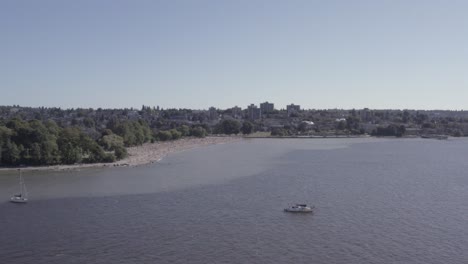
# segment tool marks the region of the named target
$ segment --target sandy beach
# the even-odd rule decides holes
[[[146,143],[140,146],[132,147],[127,148],[128,154],[127,158],[111,163],[76,164],[70,165],[40,166],[42,167],[33,166],[20,168],[23,170],[73,170],[85,168],[106,167],[133,167],[157,162],[169,154],[179,152],[198,147],[201,147],[209,145],[229,143],[242,140],[242,137],[236,137],[216,137],[194,138],[184,138],[179,140],[162,142]],[[16,170],[19,168],[0,168],[0,171]]]
[[[126,148],[129,154],[127,158],[114,163],[115,165],[134,166],[146,164],[159,161],[164,157],[172,153],[178,152],[198,147],[216,144],[222,144],[242,140],[242,137],[206,137],[204,138],[185,138],[175,141],[171,141],[152,143],[147,143],[141,146]]]

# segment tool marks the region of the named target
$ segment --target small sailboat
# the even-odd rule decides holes
[[[305,204],[296,204],[294,205],[284,209],[285,212],[302,213],[309,213],[313,212],[314,207],[308,206]]]
[[[14,203],[26,203],[28,200],[28,196],[25,183],[24,182],[22,175],[21,170],[19,170],[19,178],[20,190],[19,194],[14,194],[16,195],[11,196],[10,201]]]

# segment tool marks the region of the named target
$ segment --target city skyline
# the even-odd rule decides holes
[[[277,1],[217,1],[207,0],[195,3],[190,1],[105,1],[72,2],[56,1],[7,1],[0,4],[0,31],[5,40],[0,47],[0,105],[16,105],[36,107],[87,108],[139,108],[144,105],[174,108],[207,109],[212,106],[225,109],[238,105],[244,109],[252,103],[273,102],[277,108],[293,103],[305,109],[376,109],[463,110],[467,108],[464,98],[468,96],[468,78],[465,73],[468,68],[468,19],[464,14],[468,3],[461,1],[325,1],[296,1],[292,3]]]
[[[304,107],[298,104],[291,103],[278,106],[273,102],[263,101],[265,102],[255,102],[244,106],[238,104],[226,107],[216,107],[212,105],[200,108],[176,107],[162,107],[158,104],[148,105],[143,104],[139,106],[121,107],[84,107],[80,106],[74,107],[48,106],[40,105],[42,106],[19,105],[15,104],[7,105],[0,105],[0,107],[15,108],[26,108],[37,109],[41,108],[50,109],[58,108],[64,110],[80,109],[105,110],[122,110],[126,109],[138,111],[144,108],[151,108],[160,111],[175,109],[176,110],[210,111],[211,109],[224,111],[227,110],[237,109],[241,111],[247,110],[251,107],[254,107],[261,111],[261,105],[265,103],[270,103],[274,105],[273,110],[284,111],[288,112],[288,107],[299,107],[301,111],[332,111],[336,110],[341,111],[362,110],[383,111],[429,111],[440,112],[438,111],[457,112],[467,112],[468,110],[464,109],[427,109],[405,108],[370,108],[368,107],[360,108],[310,108]]]

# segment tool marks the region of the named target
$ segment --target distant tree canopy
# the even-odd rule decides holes
[[[172,133],[169,131],[159,131],[156,135],[157,140],[161,141],[165,141],[172,140]]]
[[[176,140],[186,136],[201,137],[199,138],[205,137],[207,133],[205,129],[199,126],[197,126],[190,128],[187,126],[183,126],[176,129],[164,130],[157,131],[154,135],[154,137],[157,141],[161,141]]]
[[[253,131],[254,126],[253,125],[251,122],[247,121],[244,121],[242,125],[241,130],[244,135],[247,134],[251,134]]]
[[[220,134],[227,134],[225,135],[238,134],[240,131],[241,126],[240,124],[237,120],[227,119],[217,124],[217,125],[215,128],[215,133]]]
[[[271,132],[271,136],[288,136],[289,134],[288,130],[284,128],[273,128]]]
[[[102,147],[106,150],[113,150],[116,148],[120,147],[124,147],[124,141],[122,137],[115,134],[112,134],[108,135],[103,135],[99,142]]]
[[[71,126],[61,127],[51,120],[42,121],[38,120],[25,121],[18,118],[13,118],[0,125],[0,166],[35,165],[45,165],[85,163],[110,162],[124,158],[127,154],[125,147],[145,143],[152,137],[148,125],[143,121],[134,121],[114,122],[110,128],[103,131],[101,136],[92,134],[97,139],[93,139],[85,130],[90,127],[94,126],[92,119],[86,119],[84,127]]]
[[[144,120],[132,121],[127,120],[121,121],[117,120],[113,120],[108,123],[107,128],[123,138],[125,146],[129,146],[140,145],[150,140],[152,136],[151,130],[148,125]]]
[[[123,138],[117,135],[113,134],[108,134],[110,135],[103,135],[101,139],[99,141],[100,145],[107,151],[114,151],[116,159],[122,159],[126,157],[127,155],[127,151],[124,144]]]
[[[289,115],[287,109],[279,109],[263,114],[260,119],[252,120],[248,119],[248,109],[235,109],[217,110],[217,117],[221,116],[221,121],[213,120],[209,110],[171,109],[163,109],[159,107],[142,106],[141,109],[126,108],[122,109],[88,109],[84,108],[70,109],[39,107],[0,106],[0,125],[15,132],[7,138],[14,137],[8,145],[13,150],[12,159],[15,155],[15,147],[12,142],[16,144],[16,148],[22,148],[14,142],[22,141],[21,145],[30,151],[31,160],[43,160],[41,144],[33,145],[42,134],[45,127],[48,132],[58,138],[60,130],[69,127],[79,127],[82,132],[97,142],[101,147],[105,147],[100,140],[105,135],[114,134],[121,137],[126,147],[143,144],[145,142],[159,140],[156,133],[174,129],[181,133],[181,137],[209,134],[232,134],[237,132],[236,126],[229,126],[230,123],[240,122],[239,132],[250,133],[250,127],[246,121],[252,123],[253,131],[271,131],[282,126],[289,135],[312,134],[326,135],[331,134],[357,134],[370,133],[375,129],[374,134],[389,134],[381,129],[378,132],[376,127],[398,126],[402,125],[411,130],[411,134],[429,134],[433,133],[457,136],[468,136],[468,111],[422,110],[374,110],[366,108],[362,109],[331,109],[327,110],[313,109],[299,111]],[[308,126],[300,120],[314,120],[314,126]],[[42,124],[29,124],[29,120],[40,120]],[[29,127],[22,127],[20,120],[25,120]],[[28,134],[28,129],[37,130],[35,135]],[[29,137],[31,142],[23,141],[25,134]],[[171,133],[171,141],[173,136],[179,137],[177,133]],[[3,147],[8,143],[2,142]],[[222,120],[234,120],[226,122]],[[4,151],[0,151],[2,156]]]
[[[126,147],[140,145],[148,142],[174,140],[185,137],[204,137],[208,134],[225,134],[229,135],[241,133],[245,135],[257,131],[271,131],[272,136],[289,136],[309,134],[329,135],[330,134],[343,135],[371,133],[375,136],[404,136],[408,127],[408,134],[435,133],[456,136],[468,136],[468,111],[371,110],[366,108],[361,110],[345,110],[341,109],[323,110],[304,110],[289,115],[286,109],[276,110],[264,115],[259,119],[247,120],[247,110],[238,111],[233,109],[216,112],[222,117],[221,121],[210,119],[210,112],[186,109],[166,109],[144,106],[140,109],[85,109],[35,108],[15,106],[0,106],[0,166],[70,164],[84,162],[105,162],[124,158],[127,154]],[[314,126],[309,125],[301,120],[314,120]]]
[[[337,124],[337,125],[336,129],[339,130],[344,130],[346,127],[346,121],[339,121]]]
[[[372,133],[373,136],[392,136],[401,137],[405,134],[406,130],[405,126],[401,125],[402,126],[391,125],[386,126],[388,127],[377,127]]]
[[[207,131],[202,127],[198,126],[194,127],[192,127],[190,131],[190,135],[194,137],[197,137],[202,138],[206,136],[207,135]]]
[[[308,130],[308,126],[310,126],[305,122],[301,122],[298,127],[298,131],[302,132],[306,132]]]
[[[189,136],[190,134],[190,128],[186,125],[182,125],[178,128],[177,129],[181,134],[182,137]]]

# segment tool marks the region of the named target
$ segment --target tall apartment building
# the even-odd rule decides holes
[[[274,109],[274,105],[275,104],[267,102],[261,103],[260,106],[261,112],[262,114],[271,113]]]
[[[209,118],[210,120],[214,120],[218,119],[219,116],[216,108],[214,107],[210,107],[209,110]]]
[[[242,109],[240,107],[236,106],[232,108],[231,109],[232,117],[235,118],[241,118],[242,116]]]
[[[293,114],[291,113],[296,113],[300,111],[300,105],[299,105],[289,104],[291,105],[287,105],[287,111],[288,115]]]
[[[248,119],[253,120],[260,119],[261,117],[261,110],[256,105],[252,104],[247,108],[248,117],[247,115],[247,117]]]

